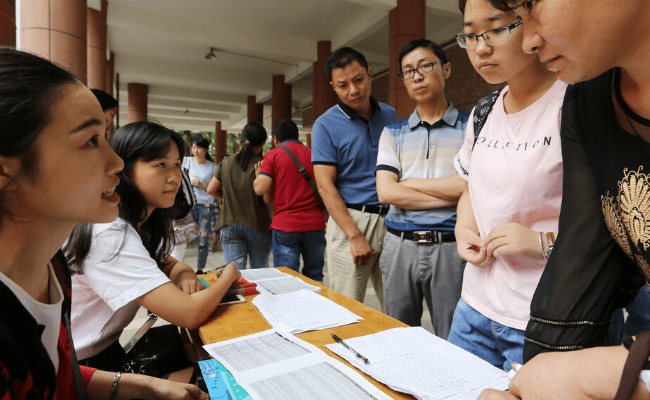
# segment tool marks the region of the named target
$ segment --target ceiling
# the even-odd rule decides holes
[[[365,54],[375,74],[388,68],[388,11],[395,7],[397,0],[238,0],[108,0],[108,51],[115,53],[115,71],[119,78],[120,124],[127,120],[128,99],[127,84],[133,82],[149,85],[148,116],[176,130],[214,131],[216,121],[222,121],[222,128],[231,132],[239,131],[247,123],[247,96],[255,96],[258,103],[264,104],[264,125],[270,129],[272,74],[284,74],[286,83],[291,84],[295,120],[300,127],[302,110],[310,107],[312,100],[312,66],[317,57],[317,41],[330,40],[333,48],[352,46]],[[426,0],[426,37],[440,43],[449,41],[462,27],[462,17],[457,7],[457,0]],[[204,59],[211,47],[218,48],[216,61]],[[89,7],[100,9],[100,0],[88,0]],[[301,128],[303,134],[311,128]]]

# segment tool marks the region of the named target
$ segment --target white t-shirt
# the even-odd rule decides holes
[[[64,298],[62,290],[54,272],[52,265],[48,263],[49,281],[49,287],[50,303],[47,304],[39,302],[33,298],[22,288],[0,272],[0,280],[9,288],[40,326],[41,325],[45,327],[41,337],[41,340],[48,354],[54,365],[55,371],[58,371],[59,362],[58,345],[61,323],[62,302]]]
[[[73,292],[71,326],[77,354],[80,360],[96,355],[118,339],[124,328],[132,321],[140,306],[135,299],[170,281],[150,256],[134,228],[119,217],[114,223],[93,225],[93,232],[90,252],[83,264],[83,274],[75,274],[72,278],[72,288]]]
[[[456,171],[469,183],[469,191],[474,214],[481,237],[486,237],[494,227],[510,222],[516,222],[535,231],[553,232],[557,230],[562,196],[562,158],[559,128],[562,102],[567,85],[558,80],[542,97],[524,110],[513,114],[505,114],[503,99],[510,87],[503,88],[486,122],[473,149],[474,135],[473,123],[467,126],[465,143],[455,159]],[[468,263],[465,269],[461,297],[473,308],[488,318],[507,326],[522,330],[526,328],[530,313],[530,303],[546,262],[517,255],[497,258],[490,267],[480,268]]]

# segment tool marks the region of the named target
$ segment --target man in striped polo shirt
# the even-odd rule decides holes
[[[450,76],[451,67],[442,48],[430,40],[421,39],[408,42],[399,53],[400,76],[410,97],[417,103],[415,111],[407,118],[386,127],[381,134],[376,171],[377,191],[381,204],[391,204],[386,220],[387,230],[380,262],[383,277],[385,306],[387,314],[411,326],[419,326],[421,322],[423,297],[427,304],[436,334],[445,340],[448,336],[454,311],[460,296],[465,262],[458,256],[454,234],[456,218],[456,205],[464,187],[464,182],[455,172],[453,161],[464,140],[468,114],[457,110],[447,102],[444,94],[445,80]]]

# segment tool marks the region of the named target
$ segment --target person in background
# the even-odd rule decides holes
[[[114,119],[117,113],[118,109],[118,105],[117,101],[114,97],[107,93],[99,89],[91,89],[91,91],[95,96],[99,102],[106,119],[106,132],[107,140],[110,140],[114,132]]]
[[[372,72],[363,54],[349,47],[345,47],[334,51],[326,61],[326,70],[331,85],[339,99],[338,104],[330,108],[314,122],[312,134],[312,161],[319,192],[330,215],[327,228],[326,241],[328,279],[333,289],[360,302],[364,300],[368,281],[370,278],[383,310],[383,288],[379,259],[386,229],[384,219],[389,207],[380,205],[377,195],[375,172],[379,140],[383,127],[398,120],[393,107],[378,102],[371,97]]]
[[[280,145],[286,146],[295,156],[313,179],[313,166],[311,162],[311,150],[300,142],[298,128],[293,121],[286,119],[278,122],[273,129],[273,141],[276,148],[265,155],[264,160],[256,170],[257,176],[254,182],[254,190],[257,195],[271,197],[273,208],[272,227],[272,249],[274,266],[286,266],[300,273],[300,257],[302,254],[303,264],[302,274],[317,281],[322,281],[325,249],[325,220],[324,213],[319,204],[313,189],[301,174],[293,160]]]
[[[209,141],[205,138],[201,136],[197,136],[192,139],[191,153],[193,157],[184,159],[183,166],[188,172],[196,199],[196,204],[192,211],[192,216],[199,226],[200,231],[198,245],[197,270],[197,274],[202,274],[207,261],[210,245],[209,241],[213,226],[212,222],[218,212],[218,206],[214,197],[206,192],[211,179],[214,174],[216,167],[209,153]]]
[[[264,127],[256,122],[250,122],[243,128],[241,136],[243,147],[238,153],[225,159],[218,167],[208,186],[207,192],[221,201],[221,209],[217,224],[226,263],[242,259],[243,263],[238,263],[237,268],[246,269],[247,259],[250,259],[250,268],[265,268],[269,266],[269,257],[271,242],[270,226],[271,222],[269,211],[263,199],[254,192],[253,185],[256,164],[263,160],[262,151],[267,138],[267,133]]]
[[[465,49],[474,68],[490,84],[508,83],[495,99],[477,138],[474,124],[468,126],[465,142],[455,161],[457,171],[467,182],[458,206],[458,221],[455,229],[459,255],[468,262],[464,273],[462,295],[455,312],[449,341],[469,351],[496,366],[508,370],[513,362],[523,362],[524,331],[529,318],[530,302],[544,268],[557,231],[562,195],[562,158],[559,133],[559,122],[566,85],[533,56],[521,50],[522,32],[521,19],[494,8],[487,0],[459,0],[459,7],[464,15],[464,33],[457,36],[459,45]],[[480,100],[472,114],[474,120],[482,113]]]
[[[647,194],[650,190],[650,179],[647,169],[650,164],[650,83],[647,66],[650,61],[650,37],[644,33],[650,20],[650,3],[646,0],[604,1],[571,0],[530,1],[489,0],[495,5],[522,18],[524,31],[523,50],[534,54],[563,81],[576,84],[569,87],[563,106],[561,135],[564,164],[564,191],[558,238],[531,305],[531,319],[527,328],[526,362],[510,383],[510,392],[486,391],[480,399],[569,399],[586,398],[613,399],[622,376],[633,386],[628,387],[633,399],[648,399],[649,371],[636,372],[634,367],[622,373],[628,354],[634,354],[623,346],[583,348],[598,344],[598,338],[605,337],[612,308],[627,304],[611,300],[629,284],[628,301],[635,296],[641,283],[631,268],[634,263],[645,279],[646,284],[650,283],[650,235],[645,222],[650,220]],[[600,331],[592,334],[594,327],[568,326],[564,321],[582,321],[584,315],[589,322],[599,322]],[[545,317],[558,322],[557,326],[546,323]],[[648,355],[643,352],[637,355],[642,362]],[[559,352],[560,345],[573,351]],[[617,249],[625,258],[615,255]]]
[[[444,92],[445,84],[451,73],[451,66],[442,47],[426,38],[408,42],[399,52],[400,77],[404,82],[409,97],[416,102],[416,108],[410,117],[384,128],[380,139],[377,166],[377,191],[380,203],[392,205],[386,217],[387,232],[384,241],[380,264],[383,275],[386,314],[412,326],[421,326],[423,297],[427,304],[436,335],[444,339],[448,336],[455,307],[460,297],[462,280],[465,263],[458,255],[453,231],[456,219],[456,204],[464,187],[464,182],[454,171],[454,155],[462,146],[469,113],[459,111],[447,102]]]
[[[77,78],[67,71],[35,55],[0,46],[0,260],[0,371],[0,398],[23,399],[58,399],[73,400],[88,393],[90,399],[126,398],[206,400],[210,397],[194,386],[133,374],[122,374],[78,366],[71,354],[74,348],[66,330],[70,309],[70,276],[66,261],[59,249],[77,223],[108,223],[117,217],[119,196],[114,191],[119,182],[117,174],[125,165],[110,148],[106,139],[105,118],[95,97]]]
[[[73,272],[72,285],[74,296],[72,303],[71,326],[80,363],[92,367],[116,369],[125,364],[126,355],[118,340],[123,330],[133,319],[141,306],[173,324],[185,328],[196,328],[212,314],[228,289],[241,275],[232,263],[226,267],[217,283],[204,290],[192,268],[169,255],[172,246],[171,213],[180,184],[184,141],[179,134],[159,124],[146,121],[140,121],[125,125],[116,131],[110,142],[110,146],[124,162],[125,168],[118,174],[120,181],[115,190],[121,199],[118,219],[111,223],[76,226],[64,250]]]

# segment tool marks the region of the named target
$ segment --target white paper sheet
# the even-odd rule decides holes
[[[497,368],[466,351],[432,334],[420,327],[396,328],[365,336],[349,339],[343,338],[346,343],[369,360],[369,364],[365,364],[347,349],[338,343],[325,346],[373,378],[389,386],[395,390],[411,394],[420,399],[432,399],[475,400],[483,388],[507,389],[509,381],[506,372]]]
[[[254,298],[252,302],[260,311],[266,320],[276,329],[294,334],[307,331],[324,329],[356,323],[363,319],[342,306],[328,299],[309,290],[304,290],[273,296],[262,294]]]
[[[308,284],[302,280],[298,278],[272,268],[263,268],[259,269],[247,269],[241,271],[242,276],[249,281],[257,283],[258,292],[276,295],[294,292],[302,289],[306,289],[314,291],[321,291],[320,287]]]
[[[289,334],[273,330],[268,330],[256,334],[203,346],[208,353],[222,363],[233,375],[239,384],[256,400],[285,400],[289,399],[330,400],[352,399],[359,400],[391,400],[389,397],[348,366],[332,358],[316,347]]]

